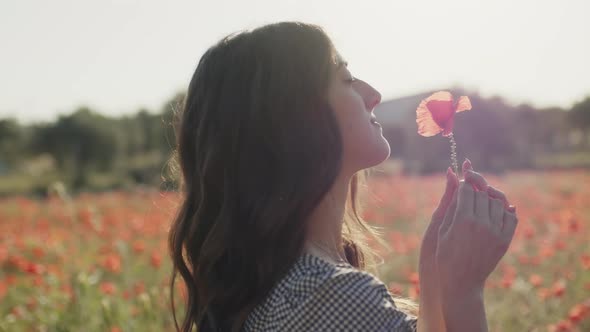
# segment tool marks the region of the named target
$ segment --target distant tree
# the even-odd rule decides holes
[[[159,138],[158,142],[160,142],[159,147],[164,153],[168,153],[175,149],[175,139],[174,128],[176,119],[176,115],[182,111],[183,104],[187,94],[183,92],[179,92],[163,104],[162,108],[158,117],[158,127],[160,131],[157,135]]]
[[[141,151],[145,153],[154,150],[158,144],[157,143],[157,137],[158,132],[157,123],[156,116],[152,115],[146,109],[142,109],[134,116],[140,129],[142,137]]]
[[[6,166],[13,167],[21,158],[27,152],[22,150],[25,148],[25,137],[23,129],[15,119],[11,118],[0,119],[0,163],[4,163]]]
[[[588,146],[589,142],[590,124],[590,95],[583,100],[573,105],[569,112],[569,119],[572,127],[578,129],[582,131],[584,136],[583,142],[583,146]]]
[[[586,130],[590,127],[590,95],[583,100],[574,104],[569,112],[571,121],[575,127]]]
[[[49,152],[55,159],[59,168],[73,175],[73,183],[75,187],[84,185],[86,176],[90,170],[108,170],[114,162],[118,145],[117,136],[115,135],[113,121],[92,111],[85,106],[76,110],[73,114],[62,116],[54,123],[37,128],[33,141],[33,145],[36,152]]]
[[[129,115],[118,118],[116,126],[117,128],[117,133],[122,144],[121,149],[122,157],[136,156],[144,151],[145,139],[143,134],[141,125],[136,116]]]
[[[508,161],[517,154],[513,143],[519,133],[513,129],[516,125],[513,120],[514,118],[514,108],[506,103],[502,98],[496,96],[489,99],[485,99],[475,94],[470,97],[473,108],[471,111],[461,113],[456,116],[455,129],[455,134],[459,151],[459,159],[463,158],[462,153],[475,163],[482,169],[501,171],[509,167]]]

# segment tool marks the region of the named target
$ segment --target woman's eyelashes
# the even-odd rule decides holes
[[[354,77],[352,75],[351,77],[346,79],[345,81],[349,83],[352,83],[358,80]]]

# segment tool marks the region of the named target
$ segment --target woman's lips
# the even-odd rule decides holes
[[[375,118],[371,118],[370,123],[376,126],[381,127],[382,127],[380,123],[376,121],[376,119]]]

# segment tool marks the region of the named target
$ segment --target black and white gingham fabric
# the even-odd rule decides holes
[[[276,332],[280,331],[301,332],[329,331],[406,332],[417,330],[417,318],[406,314],[397,309],[394,300],[384,284],[371,274],[357,269],[346,263],[334,264],[309,253],[304,253],[297,261],[284,278],[277,283],[265,300],[250,313],[243,327],[243,332]]]

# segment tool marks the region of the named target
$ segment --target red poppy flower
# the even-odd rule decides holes
[[[444,136],[447,137],[452,133],[454,121],[454,114],[472,109],[471,102],[467,96],[461,96],[455,104],[451,93],[447,91],[440,91],[433,94],[426,99],[422,100],[416,111],[417,117],[416,121],[418,125],[418,133],[423,136],[428,137],[436,135],[442,131]]]

